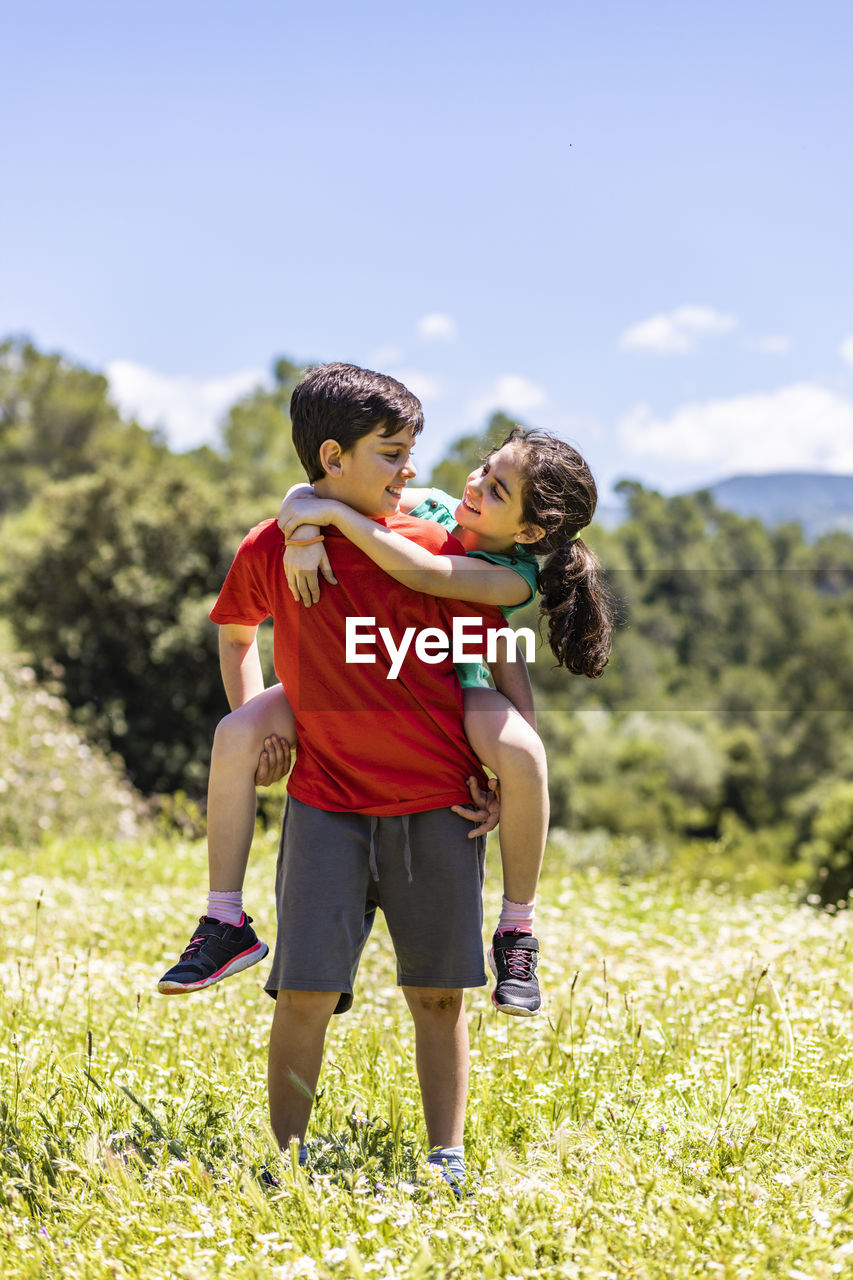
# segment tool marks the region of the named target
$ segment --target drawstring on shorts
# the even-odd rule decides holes
[[[410,840],[409,823],[410,815],[402,815],[402,824],[404,840],[404,865],[407,872],[409,883],[413,881],[411,861],[412,857],[411,851]]]
[[[401,815],[400,820],[402,825],[403,841],[403,859],[409,882],[413,882],[412,865],[412,855],[410,841],[410,815]],[[379,882],[376,845],[376,835],[380,818],[371,814],[370,823],[369,866],[373,880]]]
[[[371,816],[370,833],[369,866],[373,880],[378,882],[379,878],[375,842],[375,838],[379,820],[377,816]]]

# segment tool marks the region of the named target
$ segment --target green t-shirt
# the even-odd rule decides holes
[[[520,604],[502,607],[503,615],[508,618],[519,609],[525,607],[534,597],[538,589],[538,565],[536,557],[526,548],[517,543],[511,553],[495,553],[484,551],[470,551],[468,555],[510,568],[521,575],[530,587],[530,596]],[[439,489],[431,489],[428,496],[409,513],[413,516],[436,522],[452,531],[458,526],[454,515],[460,500]],[[488,667],[481,663],[456,663],[455,668],[462,687],[490,687]]]

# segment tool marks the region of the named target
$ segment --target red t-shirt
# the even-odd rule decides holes
[[[288,783],[289,793],[304,803],[323,810],[367,813],[381,816],[413,813],[471,801],[465,781],[474,774],[484,786],[483,772],[463,733],[461,691],[450,656],[433,665],[417,658],[413,639],[396,679],[387,678],[392,664],[378,628],[387,627],[398,647],[406,627],[437,627],[450,636],[454,616],[482,618],[484,636],[490,628],[506,626],[502,613],[491,606],[441,599],[413,591],[390,577],[333,527],[325,528],[325,545],[338,585],[321,584],[321,600],[308,608],[292,599],[282,564],[283,536],[273,519],[253,528],[242,542],[210,617],[219,624],[257,625],[270,615],[274,621],[274,664],[294,713],[298,736],[296,762]],[[383,522],[436,554],[465,554],[462,545],[440,525],[401,514]],[[360,644],[358,652],[375,654],[375,663],[346,663],[346,618],[374,618],[375,645]]]

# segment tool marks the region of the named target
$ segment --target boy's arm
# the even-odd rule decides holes
[[[257,626],[234,624],[221,624],[219,630],[219,649],[221,674],[229,704],[233,711],[264,690],[264,682],[257,644]]]
[[[531,727],[536,730],[536,719],[533,693],[526,662],[518,645],[513,645],[515,651],[513,661],[508,651],[508,642],[502,635],[498,640],[498,658],[489,665],[497,690],[505,696],[516,708]]]
[[[530,586],[522,576],[510,568],[467,556],[436,554],[341,503],[317,498],[292,503],[295,512],[283,526],[287,538],[303,514],[306,519],[322,525],[333,524],[381,568],[406,586],[429,595],[474,603],[501,606],[525,603],[530,598]]]

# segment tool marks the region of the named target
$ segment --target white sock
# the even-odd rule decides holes
[[[529,934],[533,934],[533,922],[535,907],[535,899],[529,903],[517,903],[502,896],[502,906],[496,932],[501,933],[516,931]]]
[[[209,891],[208,898],[207,915],[221,922],[237,926],[241,923],[243,916],[243,895],[242,890],[236,891]]]

